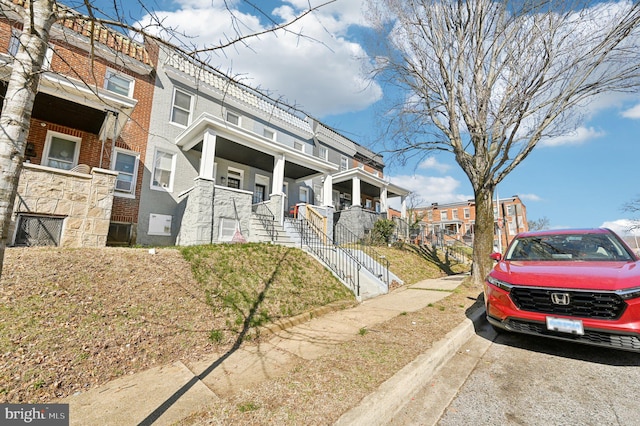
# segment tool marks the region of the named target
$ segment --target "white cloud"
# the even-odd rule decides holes
[[[245,84],[264,90],[272,96],[294,105],[308,113],[321,118],[326,115],[363,110],[382,98],[382,88],[377,84],[371,84],[363,73],[363,58],[368,57],[362,45],[345,38],[353,25],[363,25],[361,2],[334,2],[288,27],[291,32],[278,31],[246,40],[247,46],[237,44],[213,55],[208,63],[231,75],[241,75]],[[181,0],[176,11],[156,11],[164,25],[182,30],[191,36],[190,43],[199,47],[218,45],[236,34],[228,11],[221,0]],[[267,10],[279,22],[288,21],[308,7],[308,0],[286,0],[277,9]],[[235,15],[243,32],[247,34],[259,32],[267,27],[261,22],[262,18],[254,9],[245,14],[235,9]],[[232,1],[229,7],[237,7]]]
[[[595,139],[604,136],[605,132],[596,130],[592,127],[578,127],[576,130],[569,134],[561,136],[545,139],[540,142],[539,146],[551,147],[567,145],[579,145],[584,143],[589,140]]]
[[[601,227],[608,228],[622,236],[630,235],[633,236],[640,236],[640,229],[634,229],[633,231],[629,231],[629,228],[633,225],[633,221],[626,219],[619,219],[612,221],[607,221],[602,224]]]
[[[428,157],[419,164],[418,167],[419,169],[430,170],[435,170],[443,173],[449,170],[452,166],[447,164],[438,162],[436,158],[432,157]]]
[[[622,112],[622,116],[626,118],[635,119],[640,119],[640,104],[639,104],[635,106]]]
[[[399,186],[409,190],[414,194],[413,196],[417,203],[416,207],[429,205],[436,202],[441,204],[464,201],[473,199],[473,195],[467,195],[459,193],[460,182],[451,176],[439,177],[435,177],[420,175],[400,175],[396,176],[390,176],[391,181]],[[391,200],[391,205],[395,208],[399,208],[398,200]]]
[[[542,201],[542,198],[539,196],[535,194],[518,194],[519,198],[524,201],[530,201],[537,202]]]

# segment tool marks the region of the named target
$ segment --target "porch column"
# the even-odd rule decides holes
[[[359,177],[355,176],[352,180],[352,206],[361,206],[361,182]]]
[[[323,191],[323,202],[324,206],[335,207],[333,203],[332,189],[333,187],[332,179],[332,175],[329,174],[324,176]]]
[[[381,211],[382,212],[388,212],[388,191],[386,187],[385,187],[381,189],[380,197]]]
[[[272,194],[279,194],[283,193],[284,177],[285,159],[285,155],[282,155],[274,157],[274,164],[272,184]]]
[[[401,196],[401,218],[406,219],[407,217],[407,197],[405,196]]]
[[[216,134],[212,129],[208,129],[204,132],[203,139],[203,144],[199,170],[199,177],[202,178],[213,180],[215,179],[215,161],[216,139],[217,139]]]

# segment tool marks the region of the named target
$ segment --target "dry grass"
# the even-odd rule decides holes
[[[153,256],[145,249],[7,249],[0,291],[0,401],[16,403],[52,401],[101,384],[116,377],[179,360],[196,360],[206,354],[225,352],[248,327],[244,340],[258,339],[257,326],[299,314],[336,301],[354,303],[353,297],[332,275],[300,250],[270,245],[249,244],[184,248],[184,256],[178,249],[161,249]],[[350,407],[437,340],[462,319],[478,293],[476,289],[462,287],[460,292],[420,312],[402,315],[374,330],[367,330],[337,348],[331,356],[312,361],[300,361],[286,378],[271,380],[251,389],[240,389],[206,412],[185,420],[185,424],[195,423],[288,424],[325,424]],[[439,270],[414,253],[383,247],[379,251],[389,259],[392,271],[408,284],[442,275]]]

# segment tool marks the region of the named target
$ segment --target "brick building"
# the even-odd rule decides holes
[[[11,244],[21,245],[104,246],[108,238],[126,244],[135,239],[143,168],[154,85],[152,56],[145,47],[107,28],[92,28],[88,21],[78,14],[54,25],[33,109],[31,123],[12,221],[13,236]],[[5,11],[0,20],[0,95],[3,103],[22,28],[20,14]]]
[[[451,244],[456,241],[461,241],[469,245],[473,244],[475,221],[475,203],[472,199],[465,202],[443,204],[435,203],[428,207],[422,207],[414,209],[410,212],[414,221],[418,220],[418,226],[414,228],[411,237],[419,242],[439,239],[446,244]],[[526,215],[526,207],[517,195],[507,198],[501,198],[494,203],[494,221],[495,225],[494,242],[495,247],[500,250],[504,249],[519,232],[528,231],[528,225]]]

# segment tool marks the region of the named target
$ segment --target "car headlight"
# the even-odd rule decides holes
[[[507,292],[510,292],[513,286],[510,284],[504,281],[499,280],[489,275],[486,280],[489,283]]]
[[[640,297],[640,288],[631,288],[633,289],[621,290],[616,292],[623,300],[627,300],[636,298]]]

